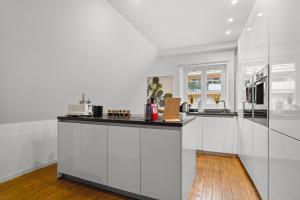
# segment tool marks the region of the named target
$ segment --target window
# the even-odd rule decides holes
[[[198,104],[201,103],[203,108],[223,108],[223,104],[219,105],[219,100],[227,100],[226,91],[227,86],[225,77],[226,73],[226,65],[219,65],[217,66],[206,66],[188,67],[183,69],[184,75],[184,100],[191,104],[191,108],[198,108]]]

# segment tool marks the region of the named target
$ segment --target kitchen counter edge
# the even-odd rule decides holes
[[[238,113],[237,112],[223,113],[213,113],[197,112],[187,112],[187,114],[186,112],[187,116],[196,116],[211,117],[231,117],[238,116]]]
[[[140,117],[133,117],[126,119],[117,119],[102,117],[83,117],[63,116],[59,116],[56,118],[60,121],[67,121],[87,122],[96,122],[107,123],[126,124],[139,125],[154,126],[158,126],[177,127],[182,127],[186,125],[195,119],[195,117],[191,116],[187,117],[181,121],[179,122],[164,122],[163,120],[151,121],[146,121],[144,120]]]

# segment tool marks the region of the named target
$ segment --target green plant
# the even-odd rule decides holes
[[[150,96],[150,98],[153,98],[156,102],[156,100],[160,99],[163,94],[162,86],[160,82],[159,84],[159,77],[153,77],[152,79],[152,83],[149,84],[147,88],[147,96]],[[151,95],[150,94],[151,92]]]
[[[147,89],[147,95],[149,98],[153,98],[156,103],[160,106],[158,107],[164,107],[165,105],[165,99],[169,97],[173,97],[174,96],[170,93],[165,93],[164,95],[164,91],[162,85],[159,81],[159,77],[153,77],[150,83],[148,84]],[[162,112],[162,110],[159,110],[159,112]]]

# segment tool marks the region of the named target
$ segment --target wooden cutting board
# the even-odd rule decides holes
[[[163,120],[167,122],[179,122],[182,121],[178,118],[179,114],[180,103],[181,99],[179,98],[166,98],[165,101],[165,107],[163,115]]]

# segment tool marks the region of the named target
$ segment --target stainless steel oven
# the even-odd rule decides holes
[[[253,96],[253,121],[264,126],[268,127],[268,97],[269,93],[268,86],[268,66],[266,66],[260,70],[253,78],[254,79],[253,88],[254,95]]]
[[[253,110],[253,99],[254,93],[253,82],[252,78],[245,81],[245,92],[246,100],[243,105],[243,117],[246,119],[252,120]]]

